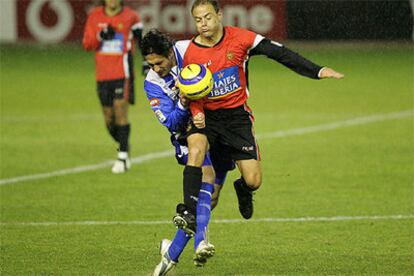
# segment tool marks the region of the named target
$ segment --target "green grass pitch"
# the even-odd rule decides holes
[[[213,212],[209,238],[216,247],[216,256],[203,268],[195,268],[192,263],[193,246],[191,241],[183,254],[174,275],[278,275],[295,274],[308,275],[361,274],[368,275],[391,274],[407,275],[414,273],[414,202],[413,67],[412,44],[387,45],[325,45],[321,43],[314,45],[293,44],[288,46],[314,61],[345,73],[346,79],[317,81],[304,78],[265,58],[255,57],[250,62],[250,103],[256,119],[255,126],[262,155],[263,185],[255,196],[255,213],[252,221],[241,221],[232,182],[238,175],[235,171],[230,174],[223,189],[218,207]],[[162,238],[172,238],[175,230],[168,222],[174,213],[176,203],[181,200],[182,170],[171,155],[134,164],[131,171],[123,175],[112,175],[109,167],[6,184],[6,180],[98,164],[116,158],[116,146],[106,133],[95,89],[93,53],[84,53],[78,46],[52,47],[6,46],[0,46],[1,137],[0,194],[1,275],[149,275],[159,261],[158,244]],[[137,104],[130,109],[132,128],[131,144],[133,157],[171,150],[167,130],[160,125],[151,111],[142,89],[142,79],[139,75],[136,82]],[[294,218],[311,218],[308,222]]]

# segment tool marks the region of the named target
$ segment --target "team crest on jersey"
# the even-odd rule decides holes
[[[160,104],[160,100],[157,98],[154,98],[150,99],[150,105],[153,107],[159,106]]]
[[[121,23],[119,23],[117,27],[117,28],[120,32],[123,28],[123,24]]]
[[[209,99],[215,99],[224,97],[241,89],[241,86],[239,74],[237,66],[232,66],[220,71],[213,74],[214,81],[214,85],[212,90],[208,96]]]
[[[227,52],[227,54],[226,55],[228,60],[232,60],[234,56],[234,53],[232,52]]]

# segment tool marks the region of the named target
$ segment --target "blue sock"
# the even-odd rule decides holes
[[[210,219],[211,209],[211,197],[215,187],[211,184],[203,182],[201,188],[198,199],[197,206],[196,221],[197,225],[196,232],[194,239],[194,249],[196,249],[200,242],[205,239],[206,235],[207,227]]]
[[[169,248],[168,253],[170,257],[174,262],[178,262],[179,256],[180,256],[191,237],[185,233],[182,229],[178,229],[180,230],[177,230],[176,234]]]

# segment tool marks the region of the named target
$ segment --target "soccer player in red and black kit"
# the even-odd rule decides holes
[[[333,78],[340,79],[343,75],[330,68],[317,65],[280,44],[248,30],[230,26],[222,27],[222,14],[217,0],[195,0],[191,10],[198,34],[186,46],[184,51],[184,66],[191,63],[206,64],[213,74],[215,84],[211,93],[201,101],[194,102],[191,106],[191,111],[196,122],[205,119],[205,127],[195,125],[191,131],[205,133],[208,139],[212,160],[214,164],[214,153],[221,156],[227,155],[236,162],[242,177],[235,181],[234,185],[238,198],[240,212],[245,219],[249,219],[253,213],[252,192],[261,187],[262,179],[259,150],[254,133],[252,112],[246,102],[249,95],[247,69],[248,61],[251,56],[264,55],[280,63],[301,75],[315,79]],[[205,154],[206,144],[206,139],[200,139],[199,146],[200,161]],[[220,148],[220,152],[216,152],[217,148]]]
[[[129,157],[129,146],[130,124],[128,120],[128,110],[129,104],[134,104],[134,79],[133,60],[132,56],[135,40],[139,47],[142,36],[143,25],[137,12],[127,7],[124,7],[122,0],[103,0],[101,6],[94,9],[89,15],[85,27],[83,41],[83,47],[89,51],[96,51],[96,68],[97,90],[102,107],[106,126],[110,134],[119,145],[118,159],[115,162],[112,168],[112,173],[124,173],[130,168],[131,164]],[[145,64],[143,64],[143,72],[147,69]]]

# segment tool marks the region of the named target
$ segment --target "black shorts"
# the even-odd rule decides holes
[[[210,163],[204,164],[202,165],[208,165],[212,163],[213,167],[216,172],[227,172],[235,169],[235,163],[230,154],[230,148],[223,145],[216,143],[214,147],[210,147],[209,151],[206,156],[208,156]],[[193,124],[192,126],[191,131],[183,134],[177,137],[174,135],[171,136],[171,143],[175,146],[176,150],[176,157],[179,164],[186,165],[188,158],[188,149],[187,140],[188,136],[194,133],[201,133],[205,134],[203,130],[198,130]],[[183,146],[186,148],[186,152],[183,152]]]
[[[214,146],[210,146],[209,150],[209,154],[213,167],[216,172],[227,172],[235,169],[235,163],[231,156],[231,148],[227,146],[223,145],[217,142]],[[199,129],[195,127],[191,120],[189,120],[186,130],[182,132],[176,137],[175,135],[171,136],[171,141],[173,145],[175,145],[176,149],[182,148],[180,146],[188,147],[187,139],[190,135],[196,133],[200,133],[206,135],[205,129]],[[180,150],[176,150],[177,154]]]
[[[214,147],[210,147],[209,151],[212,164],[214,168],[215,172],[227,172],[232,170],[235,169],[235,163],[231,156],[231,148],[220,144],[215,143]]]
[[[97,88],[98,96],[100,100],[102,106],[110,107],[113,106],[113,99],[126,99],[130,104],[134,104],[135,102],[134,79],[117,79],[119,80],[101,81],[97,81]]]
[[[251,159],[260,160],[260,155],[253,128],[253,117],[250,111],[244,105],[231,109],[205,110],[206,128],[202,130],[197,130],[193,124],[192,127],[187,133],[203,133],[207,136],[210,146],[210,151],[213,163],[213,165],[218,158],[214,156],[219,156],[219,159],[228,160],[246,160]]]

